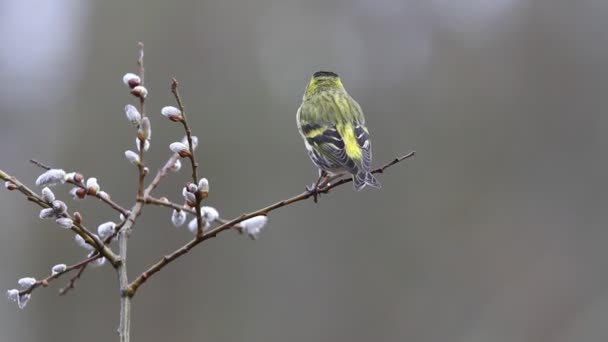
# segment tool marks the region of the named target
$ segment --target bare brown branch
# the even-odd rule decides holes
[[[85,260],[77,267],[78,271],[73,277],[69,280],[67,285],[60,289],[59,293],[60,295],[64,295],[68,293],[69,291],[74,289],[76,281],[81,277],[89,263],[99,258],[101,256],[97,255],[99,256],[94,256]]]
[[[74,232],[82,237],[88,244],[92,246],[100,253],[115,267],[119,264],[120,258],[115,254],[101,241],[83,225],[80,223],[74,222],[70,229]],[[50,205],[44,201],[41,197],[28,187],[21,182],[15,177],[8,174],[0,169],[0,179],[10,182],[16,186],[16,190],[24,194],[29,201],[33,202],[43,208],[50,208]],[[63,216],[72,218],[66,212]]]
[[[128,211],[123,207],[117,203],[113,201],[110,197],[106,197],[96,194],[91,196],[93,196],[106,203],[113,209],[127,217]],[[34,159],[30,159],[31,163],[45,170],[49,170],[53,168],[41,162]],[[82,189],[86,189],[84,184],[68,180],[66,182]],[[92,195],[87,195],[90,196]]]
[[[198,164],[195,157],[194,148],[191,129],[188,123],[184,105],[179,92],[177,79],[172,78],[171,90],[175,98],[182,116],[181,122],[185,130],[190,152],[188,157],[191,163],[192,175],[192,182],[197,185],[199,181],[198,172]],[[203,236],[203,222],[201,214],[200,204],[203,198],[201,196],[200,192],[196,192],[196,203],[195,207],[197,223],[197,235],[199,238]]]
[[[287,199],[280,201],[268,206],[240,216],[222,224],[206,233],[201,237],[197,236],[192,240],[170,254],[165,256],[155,264],[130,283],[127,293],[128,296],[134,296],[141,285],[145,283],[150,277],[162,269],[174,260],[187,253],[193,248],[200,243],[211,238],[215,237],[220,233],[234,227],[239,223],[247,219],[261,215],[266,215],[272,211],[309,198],[313,196],[313,193],[305,191],[305,192]],[[372,173],[382,173],[388,168],[415,155],[415,150],[405,155],[398,157],[378,168],[372,171]],[[351,182],[353,178],[343,178],[318,191],[318,193],[327,193],[332,189],[341,185]]]
[[[95,256],[89,257],[75,264],[66,267],[64,271],[53,274],[43,279],[39,280],[33,285],[26,289],[20,291],[19,296],[32,293],[36,288],[40,287],[44,287],[48,286],[51,282],[72,271],[80,268],[97,259],[101,257],[101,255],[97,254]],[[60,292],[60,294],[63,294],[63,288]]]

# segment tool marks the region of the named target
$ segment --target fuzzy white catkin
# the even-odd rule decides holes
[[[141,82],[141,80],[139,76],[133,73],[126,73],[123,77],[123,83],[128,86],[130,86],[133,84],[140,84]]]
[[[208,206],[202,206],[201,209],[201,214],[205,219],[205,221],[209,223],[213,223],[215,221],[219,218],[219,213],[215,208]]]
[[[96,188],[98,191],[100,187],[98,183],[97,178],[93,177],[89,178],[88,178],[86,182],[86,187],[89,188]]]
[[[36,181],[36,185],[39,186],[45,185],[50,186],[56,185],[56,184],[65,182],[64,176],[66,176],[66,172],[61,169],[50,169],[45,172],[38,177]]]
[[[51,208],[45,208],[40,211],[39,218],[44,219],[48,219],[54,217],[55,213],[55,211]]]
[[[252,237],[256,237],[261,231],[267,223],[268,219],[265,215],[260,215],[248,219],[243,221],[239,224],[246,233]]]
[[[161,115],[166,117],[168,118],[172,116],[178,116],[182,114],[180,110],[178,108],[171,106],[166,106],[161,109]]]
[[[25,307],[31,296],[28,292],[28,294],[19,295],[19,290],[15,289],[12,289],[7,291],[7,295],[8,299],[12,301],[17,302],[19,308],[21,309],[25,308]]]
[[[58,265],[54,265],[51,270],[51,274],[54,275],[63,272],[67,269],[67,265],[65,264],[56,264]]]
[[[31,277],[23,277],[18,280],[18,284],[22,287],[24,288],[28,288],[34,285],[37,281],[35,278]]]
[[[8,299],[13,301],[17,301],[19,297],[19,290],[17,289],[12,289],[7,291],[7,297]]]
[[[44,187],[41,192],[42,198],[46,203],[50,203],[54,201],[55,200],[55,196],[53,192],[48,187]]]
[[[141,115],[135,106],[129,104],[124,107],[125,114],[130,123],[134,125],[138,125],[141,121]]]
[[[113,221],[109,221],[99,225],[97,230],[98,234],[101,239],[105,239],[113,234],[114,234],[116,225]]]
[[[196,149],[196,148],[198,144],[198,137],[196,136],[191,136],[193,150]],[[182,142],[183,145],[189,146],[189,142],[188,141],[187,136],[184,136],[181,142]]]
[[[194,218],[188,223],[188,228],[192,234],[197,234],[197,226],[198,228],[197,220],[198,219]],[[208,222],[203,218],[203,232],[207,231],[210,227],[210,223]]]
[[[73,225],[73,219],[63,217],[61,218],[56,219],[56,223],[62,228],[66,229],[70,229]]]
[[[95,249],[90,245],[86,243],[86,242],[80,235],[76,234],[74,239],[78,246],[79,246],[87,250],[91,250]]]
[[[209,182],[207,178],[203,178],[199,180],[198,184],[198,188],[204,191],[208,192],[209,190]]]
[[[18,306],[20,309],[24,309],[31,297],[31,294],[29,293],[25,294],[24,294],[18,297],[17,302]]]
[[[130,163],[135,165],[139,164],[140,160],[139,155],[135,152],[130,150],[126,150],[124,153],[124,154],[126,158]]]
[[[179,153],[183,151],[188,151],[188,147],[184,144],[180,142],[174,142],[169,145],[170,150],[175,153]]]
[[[178,227],[182,226],[185,222],[187,217],[186,212],[182,210],[178,211],[179,210],[173,210],[172,216],[171,218],[172,224],[176,227]]]
[[[176,172],[180,170],[182,166],[181,162],[178,158],[174,163],[169,169],[174,172]]]

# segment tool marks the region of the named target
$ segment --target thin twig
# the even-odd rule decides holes
[[[19,294],[20,296],[32,293],[36,288],[41,287],[45,287],[49,285],[53,281],[68,273],[89,263],[92,261],[101,257],[98,253],[95,256],[89,257],[75,264],[66,267],[66,269],[60,272],[58,272],[38,281],[34,284],[28,288],[20,291]]]
[[[186,207],[177,203],[166,200],[161,199],[150,196],[149,196],[144,199],[140,198],[138,198],[139,201],[143,201],[147,204],[152,204],[160,206],[162,206],[174,209],[180,211],[184,211],[194,215],[196,215],[196,210]]]
[[[94,259],[91,260],[83,265],[76,276],[72,277],[67,285],[61,290],[60,295],[64,295],[70,290],[75,288],[75,284],[80,278],[86,267],[92,261],[100,257],[102,257],[97,254]],[[106,246],[118,235],[120,230],[125,223],[126,219],[121,222],[115,226],[115,230],[114,233],[104,239],[103,242]]]
[[[138,196],[142,196],[144,189],[144,180],[146,175],[145,168],[144,158],[145,146],[145,142],[147,138],[143,140],[140,136],[139,141],[139,163],[137,163],[138,169],[138,188],[137,192]],[[140,79],[141,85],[144,86],[145,84],[144,80],[145,76],[144,61],[144,46],[142,42],[138,42],[139,50],[139,56],[137,62],[138,68],[139,68],[138,72]],[[139,110],[143,119],[146,115],[145,108],[145,96],[140,96],[139,98],[140,106]]]
[[[153,275],[162,269],[170,263],[184,254],[188,253],[191,249],[200,243],[208,239],[215,237],[220,233],[233,227],[244,220],[261,215],[266,215],[272,211],[309,198],[313,196],[312,192],[306,191],[302,193],[285,200],[280,201],[268,206],[250,213],[244,214],[225,223],[213,229],[206,233],[201,237],[197,236],[186,244],[172,253],[163,257],[162,259],[145,271],[130,284],[127,294],[131,297],[135,295],[139,287],[143,284]],[[382,166],[372,171],[372,173],[382,173],[388,168],[415,155],[415,150],[405,155],[396,158]],[[318,193],[328,193],[331,189],[352,181],[352,178],[343,178],[338,181],[329,185],[324,188],[319,190]]]
[[[97,259],[101,256],[98,255],[90,258],[92,260],[87,260],[87,262],[83,263],[78,267],[78,271],[76,275],[74,276],[69,280],[67,285],[61,289],[60,288],[59,294],[62,296],[66,294],[71,290],[75,288],[75,284],[78,279],[80,279],[86,268],[92,261]]]
[[[182,116],[181,122],[185,130],[190,152],[188,157],[191,163],[192,175],[192,182],[197,185],[199,181],[198,172],[198,164],[195,157],[191,130],[187,120],[186,112],[179,92],[177,79],[173,78],[171,85],[171,91],[175,98]],[[203,237],[203,222],[201,214],[200,204],[203,199],[199,190],[196,195],[196,203],[195,207],[197,224],[197,237]]]
[[[119,257],[115,254],[98,238],[85,227],[82,223],[78,223],[69,215],[66,213],[62,216],[70,218],[74,221],[71,230],[82,237],[85,241],[85,242],[93,247],[100,253],[115,267],[116,267],[119,262]],[[10,175],[2,170],[0,170],[0,179],[10,182],[15,185],[17,190],[26,196],[29,201],[33,202],[43,208],[50,208],[50,204],[46,203],[41,197],[15,177]]]
[[[98,193],[94,195],[92,195],[108,205],[113,209],[127,217],[128,211],[123,207],[114,201],[109,197],[102,196]],[[31,163],[45,170],[49,170],[53,168],[41,162],[34,159],[30,159]],[[66,182],[82,189],[86,189],[86,186],[82,183],[80,183],[70,180]],[[86,194],[90,197],[91,195]]]
[[[119,253],[121,261],[117,268],[119,284],[121,292],[120,307],[120,318],[118,332],[121,342],[130,342],[131,306],[131,298],[125,294],[129,284],[127,266],[128,239],[137,216],[139,216],[143,207],[143,203],[137,201],[126,219],[124,225],[117,230],[118,236]],[[148,137],[139,137],[139,142],[140,146],[139,153],[138,174],[138,182],[137,197],[143,197],[145,193],[144,184],[146,173],[144,161],[145,141]],[[137,61],[141,85],[144,86],[145,73],[144,64],[144,46],[142,42],[139,42],[139,57]],[[143,118],[145,118],[145,96],[140,96],[140,112]]]

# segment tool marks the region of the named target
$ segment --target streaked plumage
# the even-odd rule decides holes
[[[380,184],[370,172],[371,162],[371,143],[363,114],[359,105],[346,91],[338,75],[332,72],[320,71],[313,74],[303,97],[303,101],[297,112],[298,128],[304,140],[309,156],[315,165],[332,176],[336,176],[347,173],[352,175],[355,189],[361,190],[366,184],[380,189]]]

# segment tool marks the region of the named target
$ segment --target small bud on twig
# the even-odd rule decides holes
[[[54,210],[55,214],[59,215],[63,214],[67,212],[67,206],[63,201],[59,200],[54,200],[51,204],[52,209]]]
[[[100,187],[98,183],[96,178],[92,177],[88,179],[87,179],[86,183],[87,193],[90,195],[95,195],[100,191]]]
[[[28,288],[34,285],[37,281],[35,278],[31,277],[23,277],[18,280],[18,284],[23,288]]]
[[[266,224],[268,220],[267,216],[261,215],[247,219],[241,222],[239,225],[245,233],[247,233],[251,238],[255,239],[259,234]]]
[[[170,120],[174,122],[179,122],[183,121],[183,117],[181,112],[178,108],[171,106],[166,106],[161,109],[161,115],[162,115]]]
[[[56,223],[62,228],[66,229],[70,229],[73,225],[73,220],[69,218],[65,218],[64,217],[56,219]]]
[[[186,212],[182,210],[178,211],[179,210],[173,210],[172,216],[171,219],[172,224],[176,227],[180,227],[181,226],[184,224],[187,217]]]
[[[83,182],[84,177],[82,174],[75,172],[71,172],[67,174],[66,173],[65,179],[66,181],[70,181],[75,183],[77,184],[81,184],[82,180]]]
[[[69,192],[69,195],[75,200],[79,200],[85,198],[87,193],[87,190],[82,188],[77,187],[73,187]]]
[[[82,217],[80,213],[78,212],[74,212],[73,217],[74,217],[74,221],[78,224],[80,224],[82,221]]]
[[[198,184],[199,190],[199,194],[202,199],[204,199],[208,197],[209,191],[209,183],[207,179],[205,178],[200,179]]]
[[[145,99],[147,96],[148,92],[147,89],[143,86],[139,85],[131,89],[131,94],[139,98]]]
[[[19,294],[19,290],[15,289],[12,289],[7,291],[7,295],[8,299],[12,301],[17,302],[19,308],[22,309],[24,308],[31,297],[30,293],[21,295]]]
[[[4,184],[6,189],[10,191],[15,190],[18,188],[15,184],[9,181],[6,181]]]
[[[135,106],[129,104],[127,105],[126,105],[124,109],[127,119],[134,125],[139,125],[141,121],[141,115]]]
[[[7,291],[7,298],[12,301],[17,301],[17,300],[19,296],[19,290],[15,289],[12,289]]]
[[[198,137],[196,136],[191,136],[192,143],[192,147],[194,151],[195,150],[198,144]],[[182,140],[181,141],[184,145],[189,146],[189,142],[188,141],[187,136],[184,136]]]
[[[196,184],[189,182],[186,185],[187,191],[191,193],[196,193],[198,190],[198,186]]]
[[[219,213],[215,208],[208,206],[202,206],[201,209],[201,214],[205,219],[206,222],[212,223],[216,221],[219,217]]]
[[[55,196],[53,192],[47,187],[44,187],[41,192],[42,198],[46,203],[50,203],[54,201],[55,200]]]
[[[148,117],[143,117],[145,118],[142,118],[140,126],[138,131],[138,135],[139,140],[147,140],[151,139],[151,126],[150,121]]]
[[[39,218],[43,219],[47,219],[52,218],[55,216],[55,211],[51,208],[45,208],[41,210],[39,214]]]
[[[51,272],[52,275],[55,275],[59,273],[64,272],[67,268],[66,264],[57,264],[52,267]]]
[[[140,163],[140,159],[138,154],[137,153],[130,150],[128,150],[124,152],[125,156],[130,163],[134,165],[138,165]]]
[[[188,147],[184,144],[180,142],[173,142],[175,143],[171,143],[169,147],[172,152],[179,154],[179,156],[183,158],[191,156],[191,153]]]
[[[58,169],[50,169],[45,172],[38,177],[36,181],[36,186],[42,186],[44,185],[51,186],[55,185],[59,183],[64,183],[66,174],[64,170]]]
[[[133,73],[126,73],[123,77],[123,83],[131,88],[135,88],[137,86],[141,84],[141,80],[139,76]]]
[[[169,167],[169,170],[174,172],[178,172],[181,168],[182,165],[180,160],[178,158],[174,163],[174,164]]]
[[[149,140],[145,140],[144,143],[144,151],[148,151],[149,147],[150,147],[150,142]],[[140,142],[139,138],[136,138],[136,146],[138,151],[140,151],[141,145],[140,147]]]
[[[108,221],[98,226],[98,230],[97,231],[100,238],[104,240],[108,237],[114,234],[116,225],[113,221]]]
[[[186,202],[189,207],[194,207],[196,204],[196,197],[194,193],[190,192],[189,192],[187,187],[184,187],[182,190],[182,194]]]
[[[198,228],[197,230],[198,226],[197,218],[193,218],[188,224],[188,228],[191,233],[193,234],[197,234]],[[203,232],[207,231],[210,227],[210,223],[208,222],[203,218]]]

